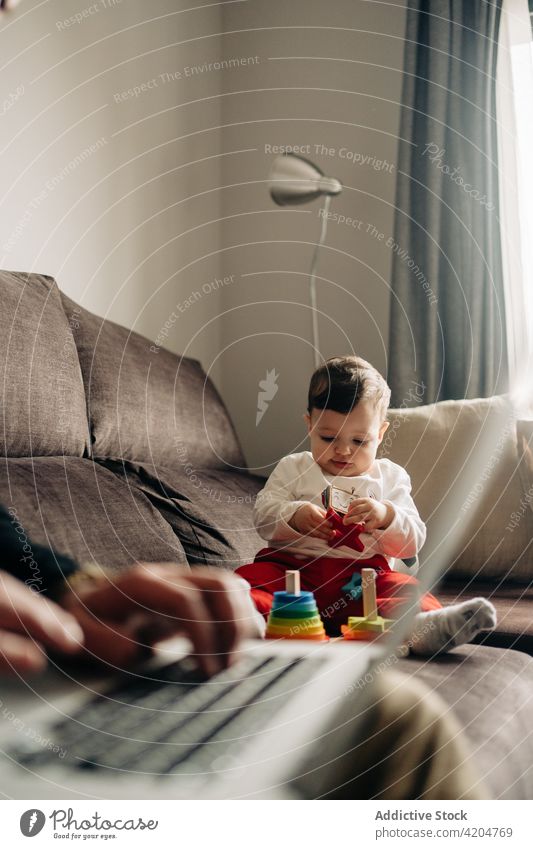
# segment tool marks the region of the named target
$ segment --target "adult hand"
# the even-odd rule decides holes
[[[377,529],[385,529],[390,525],[395,515],[394,509],[390,504],[378,501],[377,499],[363,497],[355,499],[351,502],[348,510],[343,520],[344,525],[364,523],[365,527],[364,531],[367,533]]]
[[[52,602],[37,594],[11,575],[0,570],[0,674],[17,672],[22,674],[40,670],[46,666],[46,648],[68,653],[79,650],[83,637],[83,632],[73,617]]]
[[[169,636],[183,634],[190,638],[200,668],[209,676],[231,664],[236,658],[239,643],[243,638],[259,636],[258,616],[250,599],[249,588],[245,581],[221,569],[199,567],[189,571],[174,564],[142,564],[114,577],[104,576],[96,583],[64,594],[60,602],[76,619],[81,626],[85,636],[83,651],[86,657],[117,667],[128,666],[145,656],[155,643]]]
[[[295,511],[288,524],[295,530],[303,535],[307,535],[325,540],[329,540],[332,536],[333,530],[326,517],[326,510],[312,503],[308,503],[303,505]]]

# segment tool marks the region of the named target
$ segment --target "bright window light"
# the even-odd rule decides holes
[[[533,339],[533,159],[531,145],[533,138],[533,42],[512,46],[511,58],[516,109],[516,150],[519,179],[517,188],[520,228],[521,258],[525,285],[526,315],[530,344]],[[533,354],[531,348],[529,354]]]
[[[527,0],[503,0],[498,51],[498,62],[496,88],[498,147],[499,195],[498,215],[500,224],[510,386],[520,415],[525,418],[533,418],[533,160],[531,144],[533,137],[533,53],[532,32]]]

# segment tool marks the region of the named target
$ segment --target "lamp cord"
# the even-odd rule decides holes
[[[312,328],[315,369],[320,366],[319,332],[318,327],[318,319],[316,289],[316,270],[320,249],[324,243],[326,235],[329,210],[331,199],[331,195],[326,195],[324,203],[324,213],[322,219],[322,225],[319,239],[315,246],[311,264],[310,275],[310,299],[312,318]]]

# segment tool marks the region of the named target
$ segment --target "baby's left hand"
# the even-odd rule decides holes
[[[394,516],[394,511],[392,507],[373,498],[363,497],[352,501],[343,521],[345,525],[364,523],[365,527],[364,531],[369,533],[377,529],[385,529],[390,525]]]

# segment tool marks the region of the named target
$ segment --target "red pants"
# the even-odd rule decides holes
[[[363,616],[362,600],[352,600],[343,588],[350,580],[354,573],[369,567],[375,568],[378,611],[385,618],[399,618],[404,610],[412,603],[412,591],[406,594],[403,590],[408,586],[418,586],[418,581],[414,577],[391,570],[385,558],[379,554],[362,561],[331,557],[323,557],[306,560],[298,559],[289,553],[270,548],[264,548],[258,552],[254,562],[240,567],[235,571],[250,583],[252,597],[258,610],[267,618],[272,604],[274,591],[285,591],[285,570],[300,570],[301,589],[313,592],[327,632],[331,635],[339,633],[341,625],[346,623],[349,616]],[[427,611],[442,608],[440,602],[428,592],[419,599],[420,611]]]

